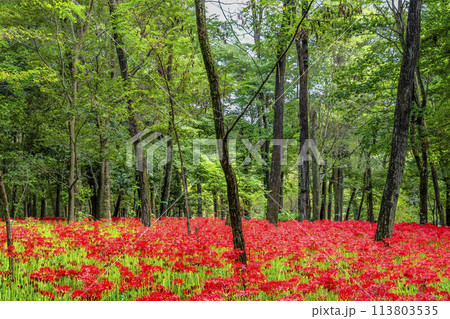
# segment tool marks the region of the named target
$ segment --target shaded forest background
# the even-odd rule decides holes
[[[148,225],[151,216],[215,216],[226,220],[228,213],[226,181],[219,162],[203,156],[199,165],[193,162],[193,139],[216,139],[210,91],[198,39],[194,1],[118,0],[57,0],[31,1],[1,1],[0,9],[0,168],[3,172],[12,218],[54,216],[73,219],[90,215],[96,218],[138,216]],[[231,5],[226,2],[207,1],[208,16],[207,23],[212,55],[216,62],[226,129],[233,127],[228,137],[237,141],[235,170],[243,216],[247,218],[266,218],[273,148],[269,140],[281,137],[299,142],[286,148],[287,165],[281,165],[277,219],[350,219],[377,220],[389,163],[397,86],[405,41],[408,2],[367,0],[357,1],[312,1],[299,1],[252,0]],[[414,74],[415,80],[407,154],[395,221],[448,225],[450,221],[449,119],[450,5],[442,0],[423,1],[419,59]],[[156,150],[154,164],[167,158],[167,164],[149,171],[144,164],[141,170],[127,164],[127,141],[141,132],[171,137],[166,148]],[[303,169],[294,163],[306,138],[313,139],[325,164],[320,166],[314,155]],[[291,39],[296,39],[285,55],[283,81],[278,68],[263,86],[240,120],[238,116],[255,94]],[[260,165],[242,139],[255,146],[266,165]],[[133,151],[145,158],[145,148],[135,144]],[[308,90],[300,90],[302,78]],[[295,28],[304,16],[300,31]],[[202,149],[215,151],[214,145]]]

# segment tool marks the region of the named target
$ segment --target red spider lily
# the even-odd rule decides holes
[[[332,298],[342,300],[449,300],[450,294],[445,288],[450,277],[449,264],[450,228],[404,223],[395,225],[394,236],[388,240],[389,246],[373,241],[376,224],[359,221],[332,222],[320,221],[299,223],[294,221],[280,222],[278,228],[263,220],[244,220],[243,225],[249,265],[243,265],[235,261],[240,251],[234,250],[231,232],[221,219],[213,218],[196,218],[191,220],[191,227],[199,229],[198,234],[189,236],[185,232],[185,218],[164,218],[159,221],[153,220],[151,228],[143,227],[138,218],[115,218],[109,223],[87,219],[67,224],[58,219],[29,219],[17,221],[12,229],[15,242],[13,254],[17,264],[25,274],[25,278],[36,292],[50,298],[69,298],[87,300],[104,300],[123,292],[131,299],[156,300],[228,300],[265,298],[283,300],[328,300]],[[7,257],[5,226],[0,224],[1,255]],[[49,286],[48,292],[40,291],[43,285]],[[11,276],[8,272],[0,272],[1,277]],[[65,260],[63,267],[57,263],[59,259]],[[196,281],[195,285],[187,286],[192,280]]]

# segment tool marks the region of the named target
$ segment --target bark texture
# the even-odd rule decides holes
[[[421,13],[422,0],[411,0],[409,4],[405,49],[403,54],[397,91],[396,105],[394,115],[394,127],[393,131],[389,164],[388,173],[383,193],[375,238],[376,241],[381,241],[392,236],[395,218],[395,215],[405,161],[408,139],[408,134],[410,121],[411,105],[413,94],[414,72],[417,63],[420,43]]]
[[[240,250],[237,260],[246,265],[247,260],[244,237],[242,227],[241,211],[239,199],[238,187],[235,173],[231,165],[230,160],[227,141],[225,137],[224,117],[220,94],[219,78],[216,66],[212,56],[209,42],[206,23],[205,0],[195,0],[197,27],[198,36],[204,63],[208,78],[210,89],[210,93],[213,110],[216,139],[218,140],[219,157],[221,166],[226,180],[228,201],[234,249]]]

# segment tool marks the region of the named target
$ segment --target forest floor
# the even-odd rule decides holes
[[[236,252],[232,248],[231,228],[220,219],[203,217],[191,220],[192,235],[187,235],[185,218],[164,218],[158,221],[154,220],[151,228],[144,228],[137,218],[114,219],[110,222],[85,219],[70,224],[54,218],[17,220],[13,221],[13,228],[15,268],[13,277],[8,271],[8,262],[5,226],[0,227],[0,300],[450,300],[450,227],[403,223],[395,225],[393,238],[388,240],[389,246],[373,241],[376,225],[361,221],[280,222],[279,227],[275,227],[264,220],[244,220],[243,224],[248,260],[247,267],[235,262]]]

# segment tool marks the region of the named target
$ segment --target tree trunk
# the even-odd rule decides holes
[[[219,212],[218,203],[217,192],[214,188],[213,193],[213,205],[214,213],[214,217],[219,218]]]
[[[343,183],[344,177],[344,169],[342,168],[338,168],[338,190],[339,202],[338,200],[339,206],[339,221],[342,221],[343,219],[343,201],[344,185],[344,181]]]
[[[32,211],[32,217],[36,218],[38,217],[37,210],[37,198],[36,194],[33,194],[32,199],[31,209]]]
[[[308,109],[308,65],[309,61],[308,42],[308,32],[306,29],[302,29],[299,36],[296,40],[297,56],[300,80],[299,113],[300,139],[300,152],[307,141],[309,137],[309,131],[308,118],[309,114]],[[301,162],[299,168],[299,196],[298,200],[299,216],[299,220],[302,221],[306,219],[310,220],[310,200],[309,177],[309,161],[301,157],[300,158]],[[306,15],[307,2],[302,1],[302,15]]]
[[[440,221],[441,226],[446,226],[446,220],[444,212],[443,205],[441,199],[439,184],[438,176],[437,175],[437,171],[434,162],[431,162],[430,164],[432,176],[432,178],[436,202],[437,209]]]
[[[340,211],[339,210],[340,205],[339,202],[339,198],[340,198],[339,194],[338,175],[338,169],[337,167],[333,167],[332,171],[333,177],[333,184],[334,204],[334,220],[337,221],[339,220]]]
[[[322,220],[327,218],[326,210],[327,200],[327,181],[325,177],[325,175],[322,180],[322,196],[320,212],[320,219],[322,219]]]
[[[328,220],[332,220],[332,201],[333,189],[333,185],[334,179],[332,180],[330,180],[328,188],[328,203],[327,212]]]
[[[169,202],[171,186],[173,166],[173,144],[171,138],[167,143],[167,149],[166,158],[167,162],[164,168],[164,178],[161,196],[160,204],[159,217],[160,217],[166,214],[169,206]],[[169,122],[169,126],[171,126],[171,122]]]
[[[69,209],[68,218],[69,222],[75,219],[75,191],[76,187],[75,172],[76,159],[75,158],[76,154],[75,147],[75,119],[73,116],[69,121],[69,127],[70,149],[70,164],[68,182],[68,211]]]
[[[277,53],[277,59],[280,59],[277,65],[276,69],[274,114],[273,133],[273,143],[271,163],[271,167],[269,177],[267,203],[267,220],[271,223],[277,226],[278,224],[278,215],[280,207],[281,168],[283,152],[283,133],[284,111],[284,83],[285,79],[286,57],[280,58],[281,50]]]
[[[354,187],[353,186],[351,194],[347,208],[346,214],[345,217],[346,220],[349,220],[349,215],[351,208],[353,204],[353,202],[356,192],[356,188]]]
[[[395,218],[396,209],[400,188],[407,148],[411,106],[413,94],[414,72],[418,58],[420,39],[420,25],[422,0],[411,0],[409,4],[405,50],[404,49],[398,84],[396,106],[394,114],[394,126],[391,147],[391,152],[387,177],[383,193],[375,238],[376,241],[381,241],[392,236]]]
[[[111,212],[110,205],[111,207],[110,176],[109,163],[108,152],[108,140],[101,136],[100,139],[100,144],[102,156],[102,159],[100,171],[100,179],[98,195],[98,217],[101,219],[111,219]],[[109,125],[106,121],[105,126]]]
[[[13,186],[12,191],[12,196],[11,213],[11,219],[13,219],[15,218],[16,204],[17,189],[16,186]]]
[[[5,210],[5,218],[7,238],[7,249],[8,253],[13,253],[12,248],[13,244],[12,233],[10,217],[9,212],[8,200],[6,191],[3,180],[3,173],[4,172],[0,171],[0,188],[1,198],[2,198]],[[13,275],[14,263],[13,257],[11,255],[9,258],[9,270],[11,273],[11,275]]]
[[[356,219],[357,220],[361,220],[362,207],[363,207],[364,200],[366,188],[364,186],[363,191],[361,197],[360,206],[359,204],[358,213]]]
[[[40,212],[40,216],[41,218],[46,216],[46,200],[47,199],[43,198],[41,200]]]
[[[68,210],[67,221],[70,222],[75,219],[75,207],[77,187],[76,168],[77,163],[76,154],[76,143],[75,120],[75,116],[72,115],[69,121],[69,135],[70,155],[68,183],[68,196],[69,194],[68,203]],[[79,44],[75,41],[73,50],[74,54],[73,60],[70,62],[72,78],[72,95],[69,101],[70,107],[73,113],[77,108],[78,84],[78,68],[79,48]]]
[[[216,138],[218,141],[219,157],[221,166],[226,180],[229,209],[232,231],[234,249],[241,250],[237,260],[244,264],[247,264],[247,260],[244,235],[243,235],[240,203],[236,176],[229,160],[228,145],[225,131],[223,109],[220,94],[219,78],[216,66],[212,56],[207,32],[205,6],[205,0],[195,0],[196,13],[198,37],[210,87],[210,93],[213,110]]]
[[[136,157],[139,166],[136,177],[140,202],[140,213],[142,224],[147,227],[149,227],[151,222],[151,205],[149,180],[147,166],[147,160],[143,150],[142,144],[138,141],[134,145]],[[128,67],[128,63],[125,50],[124,50],[122,41],[118,34],[115,19],[115,13],[117,0],[109,0],[109,6],[113,29],[113,38],[122,78],[125,82],[125,86],[128,87],[130,82]],[[138,125],[138,119],[137,114],[133,107],[133,101],[128,97],[127,104],[127,108],[129,112],[128,124],[131,137],[137,137],[140,132]]]
[[[113,216],[115,217],[119,217],[122,198],[122,192],[120,192],[117,198],[114,210]]]
[[[202,217],[203,215],[203,207],[202,190],[202,186],[201,179],[197,184],[197,192],[198,200],[197,198],[198,203],[198,207],[197,214],[198,217]]]
[[[319,164],[317,161],[317,158],[314,157],[311,164],[312,172],[312,192],[313,196],[312,215],[312,220],[317,220],[321,218],[320,213],[321,204],[320,203],[320,187]],[[317,146],[316,130],[318,129],[317,123],[317,113],[315,110],[311,110],[310,114],[311,118],[311,138]]]
[[[284,190],[284,172],[281,172],[280,187],[280,192],[279,199],[280,197],[279,206],[279,214],[283,212],[284,206],[284,198],[283,194]]]
[[[60,214],[61,204],[61,187],[60,183],[57,183],[56,194],[55,204],[54,211],[54,216],[56,217],[60,217],[61,213]]]
[[[110,168],[109,157],[108,140],[103,133],[100,133],[100,146],[102,159],[101,163],[100,174],[100,180],[98,194],[97,208],[98,214],[99,219],[111,219],[111,194],[110,189],[111,185],[110,180]],[[108,127],[110,121],[106,120],[98,119],[98,127],[100,131],[104,127]]]
[[[366,160],[366,189],[365,187],[367,194],[367,221],[374,223],[375,221],[374,213],[373,208],[373,196],[372,192],[373,192],[372,180],[372,176],[370,158],[370,151],[367,155]]]
[[[28,218],[29,217],[28,214],[27,196],[25,192],[24,193],[23,206],[24,214],[24,218]]]
[[[450,226],[450,178],[448,177],[445,178],[446,188],[446,225],[449,226]]]

